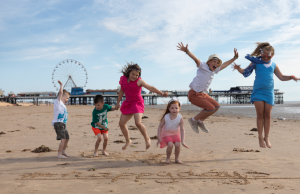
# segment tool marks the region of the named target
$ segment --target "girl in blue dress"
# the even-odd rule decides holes
[[[271,148],[271,144],[269,140],[269,136],[271,121],[271,112],[274,105],[275,100],[274,93],[274,82],[273,73],[277,76],[279,80],[284,81],[294,80],[296,81],[300,79],[292,75],[290,76],[283,75],[274,61],[273,63],[271,60],[275,53],[274,49],[269,43],[265,42],[266,43],[256,43],[257,47],[251,55],[247,55],[245,58],[251,61],[251,64],[247,68],[243,69],[238,65],[234,64],[233,68],[238,70],[244,77],[248,77],[254,69],[256,75],[253,88],[253,91],[251,95],[251,103],[254,103],[257,115],[257,124],[259,143],[260,147],[265,148]],[[264,131],[264,136],[262,135]]]

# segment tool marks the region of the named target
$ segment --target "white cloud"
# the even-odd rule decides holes
[[[42,47],[34,48],[22,49],[17,51],[9,52],[2,52],[0,53],[1,55],[10,56],[15,55],[14,61],[15,60],[28,60],[41,59],[45,59],[66,58],[67,56],[78,55],[85,55],[90,54],[93,52],[93,48],[92,48],[88,46],[78,46],[73,48],[67,47],[56,47],[52,46],[54,47]]]
[[[82,27],[82,25],[80,24],[75,25],[72,29],[72,31],[74,31]]]
[[[122,9],[117,17],[110,17],[103,19],[100,23],[110,31],[134,38],[134,41],[124,49],[131,50],[140,50],[144,55],[146,59],[149,59],[167,68],[172,67],[178,67],[181,73],[188,73],[190,69],[182,66],[187,62],[176,49],[175,44],[179,41],[189,42],[192,50],[200,46],[197,45],[205,45],[209,44],[218,46],[229,42],[243,36],[258,32],[269,33],[270,37],[274,37],[273,41],[278,45],[282,41],[287,41],[298,35],[298,27],[291,24],[291,20],[295,24],[299,21],[294,18],[295,14],[299,14],[299,2],[294,0],[282,0],[270,3],[269,1],[224,1],[220,0],[208,1],[200,1],[194,0],[184,1],[155,1],[149,1],[134,6],[126,10]],[[248,47],[239,51],[252,52]],[[277,36],[278,32],[281,32],[283,39]],[[106,9],[114,9],[107,5]],[[281,30],[275,30],[281,25]],[[231,52],[230,57],[234,56]]]

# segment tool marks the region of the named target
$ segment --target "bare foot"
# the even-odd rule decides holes
[[[146,150],[150,148],[151,144],[151,139],[149,137],[148,140],[146,140],[145,144],[146,142]]]
[[[266,148],[266,146],[263,138],[259,138],[259,144],[261,148]]]
[[[67,153],[63,152],[65,153],[63,153],[61,154],[67,157],[70,157]]]
[[[266,144],[267,147],[269,148],[273,147],[272,146],[267,136],[266,138],[265,136],[264,140]]]
[[[121,148],[124,150],[126,150],[128,146],[132,143],[131,139],[128,140],[129,141],[126,141],[125,145]]]
[[[109,154],[104,151],[103,150],[102,155],[109,156]]]
[[[66,159],[67,157],[63,155],[57,155],[57,158],[62,159]]]
[[[93,156],[97,156],[95,157],[99,156],[98,153],[94,153]]]
[[[183,164],[183,162],[179,160],[175,160],[175,163],[182,164]]]
[[[166,159],[165,164],[170,164],[170,159]]]

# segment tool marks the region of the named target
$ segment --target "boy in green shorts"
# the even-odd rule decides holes
[[[116,108],[113,108],[107,104],[104,104],[104,99],[102,95],[96,95],[94,99],[94,103],[95,107],[92,114],[93,118],[91,123],[92,129],[97,137],[97,142],[96,140],[95,147],[94,156],[98,156],[98,150],[100,143],[102,139],[101,135],[103,135],[104,142],[103,143],[103,147],[102,154],[107,156],[110,154],[106,153],[106,149],[108,140],[108,130],[107,112],[117,110]]]

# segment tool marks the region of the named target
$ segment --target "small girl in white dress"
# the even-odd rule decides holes
[[[173,98],[173,99],[169,101],[167,108],[161,120],[161,122],[158,128],[158,135],[157,133],[158,138],[157,147],[160,143],[160,148],[167,146],[166,154],[167,154],[166,160],[165,163],[169,164],[170,162],[170,157],[172,152],[173,146],[174,143],[175,145],[175,162],[181,164],[183,162],[179,160],[180,146],[180,141],[184,147],[188,148],[184,141],[185,132],[183,126],[183,119],[181,115],[179,113],[181,104],[177,98]]]

